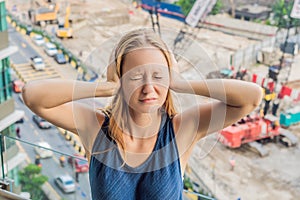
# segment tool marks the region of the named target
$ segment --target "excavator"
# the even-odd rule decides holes
[[[59,38],[63,39],[64,38],[73,38],[73,30],[70,26],[69,18],[70,12],[70,6],[67,6],[66,11],[66,13],[63,27],[59,27],[56,32],[56,36]]]

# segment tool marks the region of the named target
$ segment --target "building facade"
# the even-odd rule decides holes
[[[6,8],[4,0],[0,0],[0,184],[7,184],[11,186],[14,181],[14,185],[18,185],[18,166],[25,160],[25,156],[20,152],[15,140],[8,137],[15,137],[16,133],[14,123],[24,117],[24,111],[19,110],[15,109],[15,104],[13,96],[11,80],[10,73],[10,63],[9,56],[16,52],[18,50],[17,47],[9,45],[8,32],[8,25],[6,19]]]

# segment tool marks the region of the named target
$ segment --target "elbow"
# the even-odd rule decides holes
[[[259,106],[260,105],[263,98],[263,91],[262,87],[261,87],[257,85],[256,86],[253,93],[254,94],[253,97],[254,97],[253,102],[253,107],[255,108]]]
[[[28,108],[30,104],[27,95],[28,97],[27,92],[27,86],[29,85],[25,84],[22,89],[22,99],[24,103]]]
[[[31,95],[29,94],[30,92],[29,93],[30,89],[30,85],[27,83],[22,89],[22,98],[24,103],[28,108],[32,109],[33,102],[32,101]]]

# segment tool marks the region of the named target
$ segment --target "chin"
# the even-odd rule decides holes
[[[150,105],[148,106],[137,106],[139,107],[132,109],[136,112],[147,114],[154,113],[158,111],[159,109],[160,111],[161,105]]]

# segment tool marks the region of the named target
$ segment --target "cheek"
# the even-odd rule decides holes
[[[122,91],[124,95],[124,98],[127,103],[128,104],[130,100],[131,99],[135,97],[136,96],[138,96],[139,91],[140,93],[141,87],[142,86],[138,86],[142,84],[135,84],[128,82],[127,83],[123,83],[122,86]]]
[[[164,100],[162,101],[166,100],[166,99],[169,89],[165,87],[164,86],[161,90],[161,98]]]
[[[162,96],[166,96],[167,92],[168,92],[170,83],[169,84],[169,79],[164,78],[164,79],[156,81],[155,83],[156,87],[159,91],[159,92]]]

